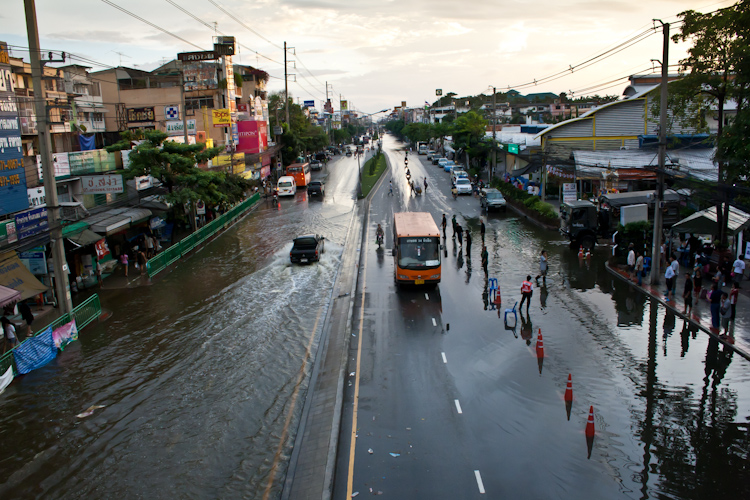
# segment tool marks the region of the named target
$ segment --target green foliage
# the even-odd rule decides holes
[[[523,201],[523,203],[526,207],[530,208],[537,204],[541,202],[540,198],[533,196],[529,195],[527,199]]]
[[[540,201],[532,206],[535,211],[544,217],[552,219],[556,219],[558,216],[557,212],[554,206],[548,203],[544,202]]]
[[[243,199],[243,193],[252,186],[251,182],[241,177],[223,172],[204,171],[197,167],[197,163],[203,163],[219,154],[221,148],[206,149],[204,144],[187,145],[166,140],[167,134],[157,130],[147,130],[141,135],[145,139],[129,153],[130,167],[124,171],[124,178],[129,179],[139,176],[150,175],[163,183],[168,189],[167,201],[177,205],[202,200],[210,206],[234,203]],[[130,132],[123,132],[121,141],[107,148],[109,152],[119,151],[130,146],[130,141],[135,139],[136,135]]]
[[[364,167],[362,177],[362,196],[366,197],[373,188],[375,184],[387,167],[387,162],[384,154],[379,154],[368,160]]]

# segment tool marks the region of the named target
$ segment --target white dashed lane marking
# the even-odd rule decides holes
[[[437,326],[436,320],[437,319],[433,318],[432,319],[433,326]]]
[[[442,358],[444,363],[447,364],[447,360],[446,355],[444,352],[441,352]]]
[[[474,472],[478,487],[480,494],[485,494],[485,490],[484,488],[482,479],[479,470],[475,470]]]
[[[458,414],[462,414],[462,409],[461,407],[458,399],[456,399],[454,400],[455,404]]]

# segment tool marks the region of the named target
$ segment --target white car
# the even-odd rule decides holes
[[[455,186],[458,194],[472,194],[472,188],[471,183],[468,178],[460,178],[456,180]]]
[[[468,173],[460,168],[455,167],[452,169],[451,176],[452,182],[455,183],[457,179],[462,178],[468,178]]]
[[[441,167],[444,167],[446,163],[452,162],[446,158],[442,158],[438,161],[438,165]]]

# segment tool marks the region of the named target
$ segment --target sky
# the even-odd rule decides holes
[[[270,73],[269,91],[284,90],[284,41],[288,44],[289,93],[297,100],[315,100],[319,110],[326,95],[326,81],[333,100],[346,99],[350,107],[369,114],[400,105],[401,101],[414,108],[435,100],[436,89],[464,96],[514,88],[523,94],[541,92],[566,93],[571,96],[621,94],[628,82],[616,79],[652,71],[652,59],[662,60],[661,29],[639,42],[584,69],[577,66],[653,26],[652,18],[674,24],[680,12],[689,9],[706,12],[730,5],[735,1],[699,0],[652,0],[648,2],[613,0],[382,0],[376,2],[357,0],[35,0],[42,50],[60,50],[75,55],[70,62],[92,66],[92,72],[118,65],[150,70],[176,57],[178,52],[210,50],[213,35],[234,35],[240,45],[234,62],[260,68]],[[12,56],[28,59],[28,44],[22,0],[3,0],[0,15],[0,40],[9,43]],[[670,43],[669,65],[677,65],[690,45]],[[143,19],[137,20],[112,5],[120,6]],[[181,40],[168,35],[149,23],[177,35]],[[563,72],[558,79],[543,81],[547,77]]]

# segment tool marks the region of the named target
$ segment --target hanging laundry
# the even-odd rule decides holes
[[[78,339],[78,333],[75,320],[70,322],[55,329],[52,333],[52,337],[56,348],[63,350],[65,346],[71,342]]]
[[[35,336],[25,341],[13,351],[17,369],[19,374],[24,374],[41,367],[45,365],[56,357],[57,353],[57,349],[52,337],[52,328],[48,327],[47,329]]]
[[[4,390],[12,381],[14,377],[12,364],[8,368],[2,376],[0,376],[0,395]]]

